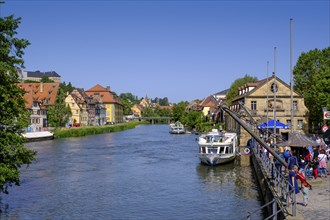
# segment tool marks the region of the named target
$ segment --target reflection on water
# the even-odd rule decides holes
[[[168,133],[168,125],[143,125],[127,131],[77,138],[71,138],[42,142],[27,143],[27,147],[38,150],[38,160],[27,169],[22,169],[22,183],[20,187],[11,187],[9,195],[2,195],[0,219],[135,219],[147,220],[152,219],[241,219],[246,218],[246,213],[260,206],[258,196],[249,166],[242,166],[240,160],[223,166],[213,167],[201,165],[197,156],[198,148],[195,135],[190,134],[182,135],[172,135]]]

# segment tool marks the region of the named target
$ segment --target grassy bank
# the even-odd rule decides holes
[[[91,126],[87,127],[71,128],[65,128],[55,129],[54,134],[55,138],[56,138],[79,137],[88,135],[92,135],[105,133],[116,132],[134,128],[138,125],[142,123],[134,120],[133,122],[129,122],[120,124],[101,126]]]

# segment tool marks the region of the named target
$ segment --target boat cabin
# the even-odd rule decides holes
[[[200,149],[200,153],[211,154],[228,154],[233,153],[234,149],[232,144],[228,145],[218,146],[201,146]]]

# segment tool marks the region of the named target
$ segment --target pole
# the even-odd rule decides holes
[[[269,106],[268,108],[269,102],[268,104],[269,100],[268,94],[269,92],[269,83],[268,85],[269,77],[268,79],[269,75],[269,61],[267,61],[267,91],[266,106],[266,120],[267,124],[266,129],[266,133],[267,137],[266,137],[268,140],[268,124],[269,118],[268,120]]]
[[[229,108],[224,102],[221,102],[219,105],[220,108],[227,113],[239,124],[253,137],[254,137],[257,142],[262,146],[267,149],[268,152],[273,155],[273,157],[277,159],[283,166],[288,167],[288,165],[285,160],[280,157],[275,151],[274,149],[269,146],[257,135],[236,115]]]
[[[274,136],[273,143],[275,147],[276,145],[276,92],[277,88],[276,83],[276,47],[274,47],[274,75],[273,73],[274,77],[273,89],[274,95],[274,103],[273,108],[274,122],[274,126],[273,130]]]
[[[294,126],[293,119],[293,111],[294,113],[293,104],[293,72],[292,63],[293,59],[292,54],[292,20],[294,19],[290,18],[290,88],[291,104],[291,124],[290,128],[291,134],[293,131],[293,124]]]

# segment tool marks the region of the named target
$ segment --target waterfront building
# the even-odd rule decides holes
[[[48,107],[54,105],[57,95],[59,87],[59,83],[21,83],[17,85],[26,91],[24,95],[25,103],[25,107],[31,112],[30,118],[30,122],[29,131],[42,131],[46,127],[48,127],[47,112]]]
[[[243,111],[239,103],[242,103],[249,111],[254,120],[259,124],[264,123],[273,119],[275,115],[277,121],[288,125],[289,129],[279,129],[277,133],[281,134],[284,138],[287,138],[292,126],[292,130],[295,131],[307,132],[308,128],[308,110],[304,104],[304,97],[293,90],[293,120],[291,123],[291,93],[290,86],[274,75],[270,77],[253,83],[247,83],[239,88],[238,87],[237,95],[233,100],[230,109],[238,113]],[[238,126],[232,118],[228,115],[226,118],[226,128],[240,133],[241,143],[246,143],[250,136],[242,127]]]
[[[84,126],[88,125],[89,117],[93,118],[92,114],[90,115],[88,110],[88,106],[87,95],[84,91],[83,89],[74,89],[70,94],[69,93],[65,99],[65,101],[66,105],[70,107],[71,111],[71,124],[74,126]],[[94,121],[95,119],[95,113],[94,115]]]
[[[119,123],[123,122],[123,105],[120,101],[117,95],[113,92],[111,92],[109,85],[105,88],[98,84],[93,87],[87,90],[86,89],[86,94],[94,99],[98,100],[103,103],[104,106],[106,110],[106,123]]]
[[[202,110],[201,110],[204,116],[209,118],[210,121],[215,121],[218,110],[218,102],[214,96],[212,95],[210,95],[202,100],[199,104]]]
[[[223,101],[226,101],[226,97],[229,90],[230,89],[226,89],[224,90],[214,94],[213,96],[215,97],[218,102],[219,103]],[[225,120],[224,115],[225,115],[223,110],[219,109],[218,110],[218,111],[216,119],[217,122],[224,122]]]
[[[25,71],[20,69],[16,70],[18,71],[19,77],[23,83],[26,80],[34,81],[36,82],[40,82],[42,79],[43,78],[47,77],[55,82],[59,82],[61,81],[61,77],[57,72],[53,71],[42,72],[38,70],[39,71]]]
[[[142,112],[144,108],[143,106],[139,104],[136,104],[132,106],[131,109],[132,112],[135,117],[139,117],[139,119],[142,115]]]

